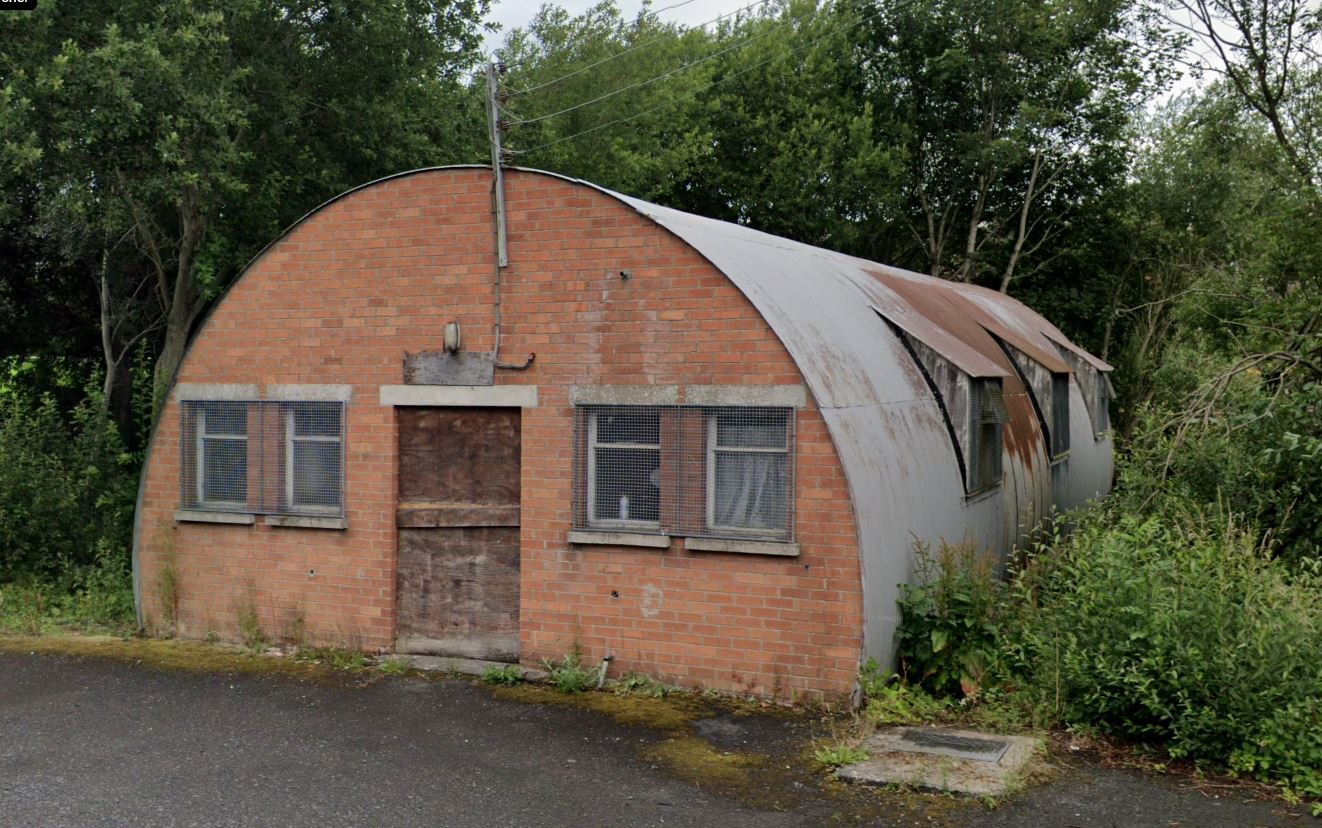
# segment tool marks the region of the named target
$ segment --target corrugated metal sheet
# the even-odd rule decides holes
[[[1068,460],[1050,466],[1044,436],[1027,389],[996,337],[1055,372],[1072,373],[1055,345],[1069,342],[1042,317],[1008,296],[973,286],[948,282],[776,237],[752,229],[688,214],[606,191],[679,237],[723,271],[757,308],[797,362],[831,432],[850,484],[864,571],[865,651],[885,662],[892,657],[899,583],[911,580],[913,538],[935,543],[970,540],[1004,554],[1054,509],[1068,509],[1110,489],[1110,440],[1094,440],[1077,387],[1072,391],[1071,438],[1079,447]],[[876,314],[935,350],[972,377],[1004,377],[1004,400],[1011,420],[1005,429],[1005,474],[999,489],[966,497],[951,439],[937,403],[900,340]]]

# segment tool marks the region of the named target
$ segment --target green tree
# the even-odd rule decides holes
[[[158,395],[178,369],[191,329],[208,302],[278,230],[328,196],[369,179],[414,166],[473,159],[480,144],[480,113],[466,78],[475,61],[485,0],[271,1],[267,0],[98,3],[75,10],[44,0],[35,13],[0,17],[0,172],[6,186],[35,191],[38,232],[96,287],[109,406],[118,412],[127,389],[128,357],[142,336],[160,343],[155,368]]]
[[[1081,4],[1048,0],[931,0],[915,3],[898,0],[857,3],[864,20],[855,53],[882,135],[906,149],[905,226],[923,268],[933,275],[988,283],[1005,292],[1028,260],[1044,261],[1059,249],[1058,240],[1080,208],[1123,179],[1132,114],[1167,78],[1161,57],[1175,46],[1144,6],[1131,0]]]

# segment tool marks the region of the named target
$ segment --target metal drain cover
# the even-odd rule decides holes
[[[977,761],[994,763],[999,761],[1009,748],[1009,742],[1000,740],[969,737],[936,730],[920,729],[906,729],[895,749],[907,752],[923,753]]]

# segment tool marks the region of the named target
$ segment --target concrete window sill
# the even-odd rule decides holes
[[[800,553],[799,544],[791,542],[719,539],[694,537],[686,539],[685,546],[688,551],[703,552],[717,552],[788,557],[797,557]]]
[[[582,531],[576,530],[569,533],[568,541],[572,544],[583,545],[633,546],[666,549],[671,545],[671,537],[663,535],[618,531]]]
[[[267,515],[264,520],[265,525],[275,527],[317,529],[342,530],[347,529],[347,518],[332,516],[278,515]]]
[[[180,510],[175,513],[175,521],[182,522],[213,523],[237,525],[252,525],[255,521],[254,515],[245,513],[238,513],[198,510]]]

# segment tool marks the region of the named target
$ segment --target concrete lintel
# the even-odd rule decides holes
[[[804,408],[807,404],[807,391],[804,385],[690,385],[685,387],[685,403],[694,405],[783,407]]]
[[[249,513],[238,513],[187,509],[176,511],[174,516],[175,520],[181,522],[191,522],[229,524],[252,525],[255,521],[254,515]]]
[[[792,557],[796,557],[801,553],[798,543],[788,542],[741,540],[691,537],[685,540],[685,547],[688,551],[717,552]]]
[[[533,385],[469,386],[382,385],[380,389],[380,404],[384,406],[442,406],[465,407],[512,407],[529,408],[538,406],[538,387]]]
[[[265,386],[264,393],[264,399],[278,401],[331,401],[346,402],[350,401],[352,394],[352,386],[345,384],[278,384]]]
[[[571,390],[571,402],[576,405],[590,405],[594,404],[617,405],[672,405],[677,403],[679,398],[679,385],[591,385],[589,386],[574,386]]]
[[[671,544],[671,538],[666,535],[612,531],[582,531],[576,530],[569,533],[568,540],[570,544],[586,545],[633,546],[667,549]]]
[[[254,384],[221,384],[199,383],[180,383],[174,387],[173,393],[176,401],[250,401],[258,399],[258,386]]]
[[[267,526],[279,527],[340,530],[346,529],[348,525],[347,518],[331,516],[282,515],[267,515],[263,521]]]

